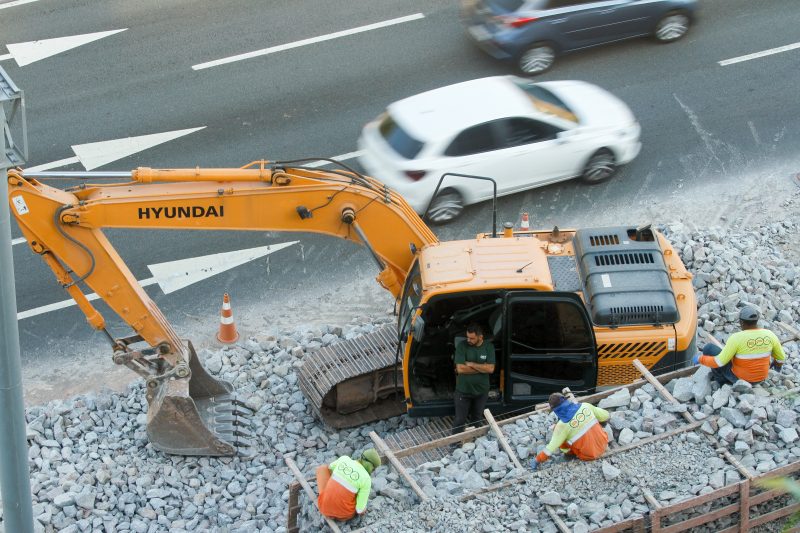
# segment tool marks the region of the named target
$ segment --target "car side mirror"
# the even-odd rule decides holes
[[[564,143],[568,141],[573,136],[573,132],[570,130],[565,130],[558,132],[556,135],[556,140],[560,143]]]

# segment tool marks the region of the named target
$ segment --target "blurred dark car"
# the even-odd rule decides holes
[[[462,16],[469,35],[482,49],[495,58],[514,61],[520,73],[531,75],[542,73],[552,66],[558,54],[631,38],[652,35],[657,42],[668,43],[681,38],[687,33],[695,17],[697,0],[462,0]]]

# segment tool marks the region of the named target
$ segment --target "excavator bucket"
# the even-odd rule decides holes
[[[197,357],[193,345],[188,343],[190,377],[148,382],[148,413],[147,432],[150,440],[157,449],[170,454],[187,455],[228,456],[240,453],[247,455],[247,451],[250,447],[249,417],[254,413],[232,395],[233,387],[229,382],[216,379],[209,374]]]

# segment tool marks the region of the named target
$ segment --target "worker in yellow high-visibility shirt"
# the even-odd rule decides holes
[[[375,468],[381,465],[381,459],[376,449],[368,449],[363,452],[358,460],[345,456],[340,457],[328,465],[322,465],[317,468],[316,474],[319,493],[318,498],[318,503],[321,513],[328,517],[347,521],[355,516],[365,514],[371,487],[371,475]]]
[[[606,410],[594,406],[588,403],[575,403],[559,393],[552,393],[549,398],[549,405],[559,420],[555,426],[552,438],[548,444],[530,463],[531,468],[535,470],[558,450],[564,453],[585,461],[597,459],[604,453],[608,445],[608,436],[600,424],[607,421],[610,415]]]
[[[705,346],[702,353],[695,356],[692,362],[711,368],[713,378],[720,383],[734,383],[740,379],[753,383],[761,382],[768,377],[770,367],[780,369],[786,357],[779,339],[773,332],[758,327],[759,311],[754,307],[748,306],[741,309],[739,317],[742,331],[732,334],[723,348],[710,343]]]

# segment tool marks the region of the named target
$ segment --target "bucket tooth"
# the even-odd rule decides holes
[[[246,404],[240,400],[236,398],[234,398],[231,403],[235,406],[244,408],[250,411],[251,416],[252,415],[256,413],[256,410]]]

